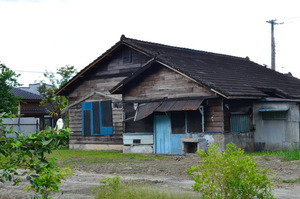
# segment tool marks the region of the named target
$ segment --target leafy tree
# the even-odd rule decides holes
[[[196,183],[193,186],[194,191],[200,192],[202,194],[202,198],[215,198],[224,199],[228,198],[237,199],[244,198],[242,199],[263,198],[274,198],[271,193],[272,185],[267,175],[267,169],[261,170],[257,168],[254,159],[244,155],[244,151],[236,148],[235,144],[226,144],[226,150],[222,153],[219,152],[217,143],[208,147],[208,153],[205,153],[202,148],[201,151],[196,153],[201,157],[200,164],[193,166],[186,171]]]
[[[14,94],[10,93],[10,90],[14,87],[20,86],[21,85],[17,82],[17,78],[21,75],[19,74],[17,74],[13,71],[0,62],[0,72],[1,70],[0,77],[0,112],[9,112],[16,113],[18,105],[19,100]]]
[[[39,92],[40,92],[44,99],[41,101],[41,105],[44,106],[48,106],[50,111],[50,115],[55,118],[56,118],[60,117],[60,113],[68,104],[68,102],[65,96],[56,96],[55,93],[58,89],[66,83],[67,83],[70,78],[74,76],[77,72],[74,66],[70,66],[66,65],[57,69],[57,72],[55,73],[47,71],[43,75],[48,79],[52,86],[48,86],[44,81],[41,82],[41,86],[37,88]]]
[[[52,129],[48,129],[43,131],[32,133],[26,136],[13,131],[13,128],[7,129],[2,122],[2,118],[9,118],[10,116],[5,113],[0,113],[0,182],[12,181],[16,185],[25,180],[29,181],[30,185],[25,187],[25,190],[34,190],[36,194],[31,198],[50,198],[49,195],[52,191],[57,192],[59,191],[59,185],[65,177],[72,174],[68,168],[64,169],[55,166],[53,159],[48,159],[46,155],[57,149],[62,145],[60,143],[71,133],[66,129],[62,129],[57,133]],[[25,179],[20,176],[26,176]]]

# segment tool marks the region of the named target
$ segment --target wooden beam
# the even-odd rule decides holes
[[[112,96],[99,92],[93,92],[91,93],[85,97],[80,99],[80,100],[77,101],[67,107],[61,111],[62,114],[69,110],[71,107],[75,106],[80,103],[89,98],[95,95],[99,95],[105,97],[113,99],[121,102],[123,100],[116,97]]]

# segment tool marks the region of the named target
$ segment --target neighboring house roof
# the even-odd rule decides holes
[[[38,90],[38,87],[42,86],[41,85],[40,83],[36,83],[34,84],[29,84],[29,86],[27,87],[17,87],[20,89],[27,91],[31,93],[33,93],[37,95],[41,95],[40,94]],[[46,88],[50,88],[51,86],[52,85],[46,84]]]
[[[41,95],[35,94],[37,92],[30,92],[28,91],[33,89],[26,89],[28,88],[23,89],[22,87],[19,88],[14,88],[10,90],[10,94],[11,93],[19,97],[23,101],[27,104],[31,102],[37,103],[41,101],[43,98]],[[27,108],[25,105],[25,108],[21,108],[21,114],[32,115],[43,115],[48,114],[49,111],[48,111],[47,107],[41,107],[37,105],[34,106],[36,107]]]
[[[124,86],[129,82],[149,68],[153,67],[153,61],[171,69],[185,76],[223,96],[229,98],[252,98],[269,97],[296,98],[300,98],[300,80],[296,78],[274,71],[249,60],[249,58],[244,58],[220,54],[183,48],[142,41],[128,38],[122,36],[120,41],[89,65],[81,71],[67,83],[58,90],[55,94],[62,94],[67,87],[72,85],[78,78],[109,54],[120,45],[126,45],[154,59],[146,64],[132,75],[124,80],[113,89],[111,90],[114,94],[120,92],[120,88]]]
[[[42,96],[35,94],[31,92],[26,91],[19,88],[14,88],[9,91],[17,96],[21,97],[22,100],[41,100],[43,99]]]

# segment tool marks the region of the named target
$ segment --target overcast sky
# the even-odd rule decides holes
[[[31,83],[42,78],[42,73],[46,70],[55,72],[58,67],[69,65],[74,65],[80,71],[118,41],[122,34],[130,38],[195,49],[243,57],[248,56],[252,61],[262,64],[271,65],[271,26],[266,21],[276,19],[284,24],[275,26],[276,54],[276,70],[285,73],[290,72],[300,79],[300,1],[292,0],[193,0],[178,1],[174,0],[107,0],[103,1],[97,0],[0,0],[0,61],[13,70],[22,75],[18,81],[26,86]]]

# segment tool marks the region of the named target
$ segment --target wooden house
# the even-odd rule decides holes
[[[47,117],[49,116],[49,112],[47,108],[40,105],[41,100],[42,101],[43,97],[38,93],[37,88],[40,84],[30,84],[29,87],[19,87],[11,89],[10,92],[11,93],[15,95],[19,98],[20,98],[20,113],[22,118],[36,118],[38,122],[37,123],[37,130],[41,130],[45,128],[45,119],[46,121],[46,125],[52,126],[48,124],[48,120],[51,120],[51,117]]]
[[[289,75],[285,75],[267,68],[251,61],[247,58],[243,58],[208,52],[170,46],[127,38],[122,36],[120,41],[81,71],[67,83],[58,90],[56,94],[68,96],[70,106],[64,111],[69,111],[70,117],[70,128],[74,133],[70,138],[70,149],[77,149],[122,150],[126,152],[160,153],[167,154],[180,154],[194,152],[210,143],[218,142],[222,150],[227,143],[233,142],[240,147],[249,151],[287,148],[292,144],[299,145],[299,122],[300,80]]]

